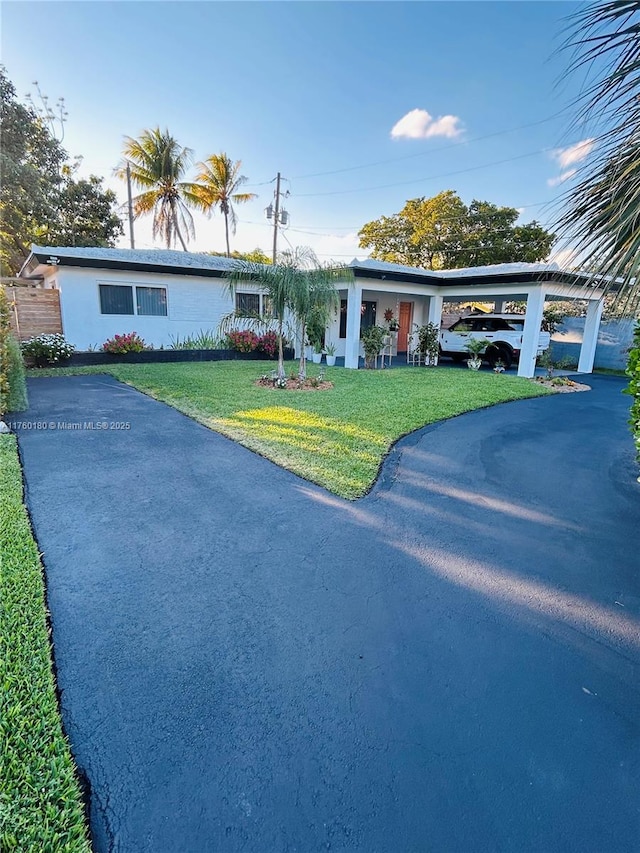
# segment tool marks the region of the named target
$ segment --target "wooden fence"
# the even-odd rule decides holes
[[[25,340],[39,334],[63,333],[62,326],[59,294],[59,290],[25,287],[5,287],[10,307],[12,329],[18,340]]]

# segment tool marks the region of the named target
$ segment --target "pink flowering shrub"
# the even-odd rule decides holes
[[[116,334],[113,338],[109,339],[103,343],[102,350],[112,354],[123,354],[131,352],[141,352],[148,348],[143,339],[134,332],[121,335]]]
[[[260,339],[255,333],[249,330],[242,331],[236,330],[228,333],[228,343],[230,348],[242,353],[248,353],[254,351],[258,346]]]
[[[269,358],[273,358],[276,354],[278,347],[278,339],[277,334],[273,331],[269,331],[260,337],[257,348],[266,354]]]

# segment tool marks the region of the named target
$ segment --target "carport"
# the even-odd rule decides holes
[[[583,340],[580,351],[578,373],[592,373],[603,303],[603,293],[588,273],[562,271],[556,264],[507,264],[473,268],[439,271],[418,269],[374,260],[353,261],[350,265],[354,275],[353,281],[341,289],[343,318],[329,327],[328,336],[337,341],[340,350],[344,346],[345,367],[357,369],[359,362],[361,320],[364,305],[375,304],[396,310],[396,316],[409,315],[403,306],[411,305],[410,325],[432,323],[441,326],[443,303],[469,300],[494,302],[496,312],[500,313],[506,301],[527,301],[518,376],[534,377],[538,336],[542,321],[545,302],[561,300],[586,300],[588,304]]]

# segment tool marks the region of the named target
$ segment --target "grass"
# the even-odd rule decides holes
[[[2,766],[0,772],[0,849],[7,851],[38,851],[42,853],[90,853],[80,790],[68,744],[63,734],[56,697],[46,616],[43,576],[38,550],[33,538],[27,513],[22,501],[22,478],[15,437],[0,434],[0,635],[3,648],[0,665],[1,684],[0,735],[2,739]]]
[[[169,404],[211,428],[226,435],[279,464],[345,498],[354,499],[366,493],[376,478],[381,461],[399,437],[423,426],[468,411],[506,401],[543,395],[550,392],[526,379],[469,370],[415,368],[371,371],[355,371],[337,367],[328,369],[326,377],[336,384],[330,391],[276,391],[254,386],[253,380],[272,369],[273,362],[236,362],[227,362],[121,365],[105,368],[54,369],[47,374],[108,372],[155,398]],[[308,374],[317,375],[317,367],[311,365]],[[35,371],[30,375],[46,375],[44,371]]]
[[[603,368],[594,368],[593,373],[605,375],[610,375],[624,377],[628,376],[627,372],[623,369]]]

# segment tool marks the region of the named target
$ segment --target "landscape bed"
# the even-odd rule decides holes
[[[167,404],[305,478],[345,498],[354,499],[364,495],[375,481],[381,462],[397,439],[425,425],[493,404],[544,395],[552,392],[526,379],[482,372],[435,368],[415,368],[363,371],[332,367],[324,370],[325,378],[335,386],[320,393],[287,390],[281,392],[255,386],[257,378],[274,370],[274,361],[237,361],[183,364],[113,365],[107,368],[62,368],[30,372],[31,376],[108,372],[118,379]],[[308,376],[318,376],[318,365],[309,365]],[[296,370],[294,363],[286,371]]]

